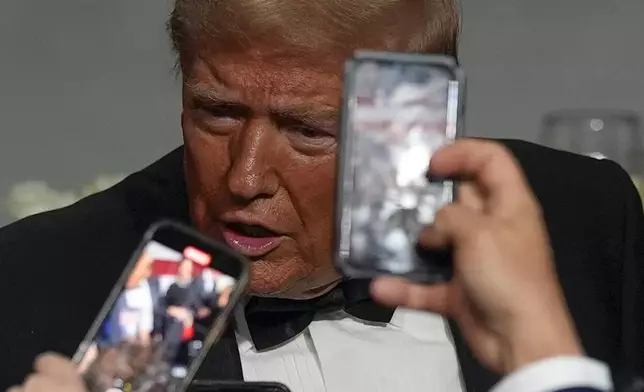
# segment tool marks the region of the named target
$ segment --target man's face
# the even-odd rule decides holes
[[[185,259],[180,263],[178,270],[178,275],[183,279],[188,279],[192,277],[193,266],[193,262],[191,260]]]
[[[223,240],[252,261],[250,291],[257,295],[293,298],[310,298],[327,291],[340,279],[331,264],[335,166],[341,81],[340,74],[342,61],[324,67],[301,64],[285,56],[271,56],[256,52],[239,54],[221,53],[197,57],[185,71],[182,123],[186,149],[185,170],[192,218],[198,229],[212,237]]]
[[[141,257],[134,268],[128,279],[126,283],[126,287],[129,288],[137,287],[142,281],[150,277],[152,270],[152,265],[154,261],[153,257],[150,254],[146,253],[141,256]]]

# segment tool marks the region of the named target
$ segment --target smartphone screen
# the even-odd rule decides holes
[[[247,268],[244,260],[221,245],[207,239],[187,228],[166,222],[150,229],[113,291],[74,358],[91,392],[138,392],[156,390],[181,391],[196,371],[207,351],[222,333],[233,306],[245,290],[247,279]]]
[[[415,280],[428,281],[444,280],[449,266],[443,258],[426,257],[417,253],[417,237],[424,226],[432,223],[438,209],[453,199],[453,185],[451,181],[430,182],[427,178],[429,163],[434,152],[457,137],[462,81],[452,60],[444,57],[387,53],[360,53],[346,64],[345,84],[338,193],[338,253],[336,260],[344,274],[356,278],[369,278],[383,274],[401,275]]]

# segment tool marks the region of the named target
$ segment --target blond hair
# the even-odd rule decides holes
[[[208,45],[219,45],[217,49],[241,49],[250,48],[259,43],[264,48],[284,48],[285,43],[289,51],[317,53],[351,52],[356,49],[368,49],[447,54],[456,57],[460,22],[459,7],[456,0],[175,0],[175,6],[170,18],[168,26],[174,48],[183,63],[197,51]]]

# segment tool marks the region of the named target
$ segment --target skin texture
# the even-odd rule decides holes
[[[154,259],[150,254],[145,253],[141,257],[137,263],[134,269],[128,278],[126,284],[126,288],[133,288],[138,286],[143,280],[147,279],[150,275],[152,270],[152,266]]]
[[[7,392],[38,392],[42,391],[55,392],[85,392],[86,390],[82,379],[81,379],[74,363],[66,358],[56,354],[44,354],[35,359],[34,366],[34,373],[28,376],[22,385],[10,388]]]
[[[181,279],[185,281],[189,281],[192,277],[193,266],[193,262],[187,259],[184,259],[179,266],[178,271],[178,275]]]
[[[250,291],[256,295],[303,299],[317,296],[331,289],[340,279],[331,261],[335,168],[342,61],[318,66],[304,61],[296,62],[282,53],[255,51],[242,53],[205,53],[183,66],[184,78],[182,125],[186,149],[185,168],[192,220],[199,230],[216,239],[222,239],[222,220],[232,213],[242,214],[248,219],[256,220],[284,237],[280,246],[266,255],[252,260]]]

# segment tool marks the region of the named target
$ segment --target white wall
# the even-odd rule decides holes
[[[462,0],[464,11],[464,26],[461,50],[463,64],[468,76],[468,109],[467,128],[472,134],[494,137],[508,137],[536,140],[541,116],[549,110],[564,108],[608,108],[633,109],[644,113],[644,0]]]

